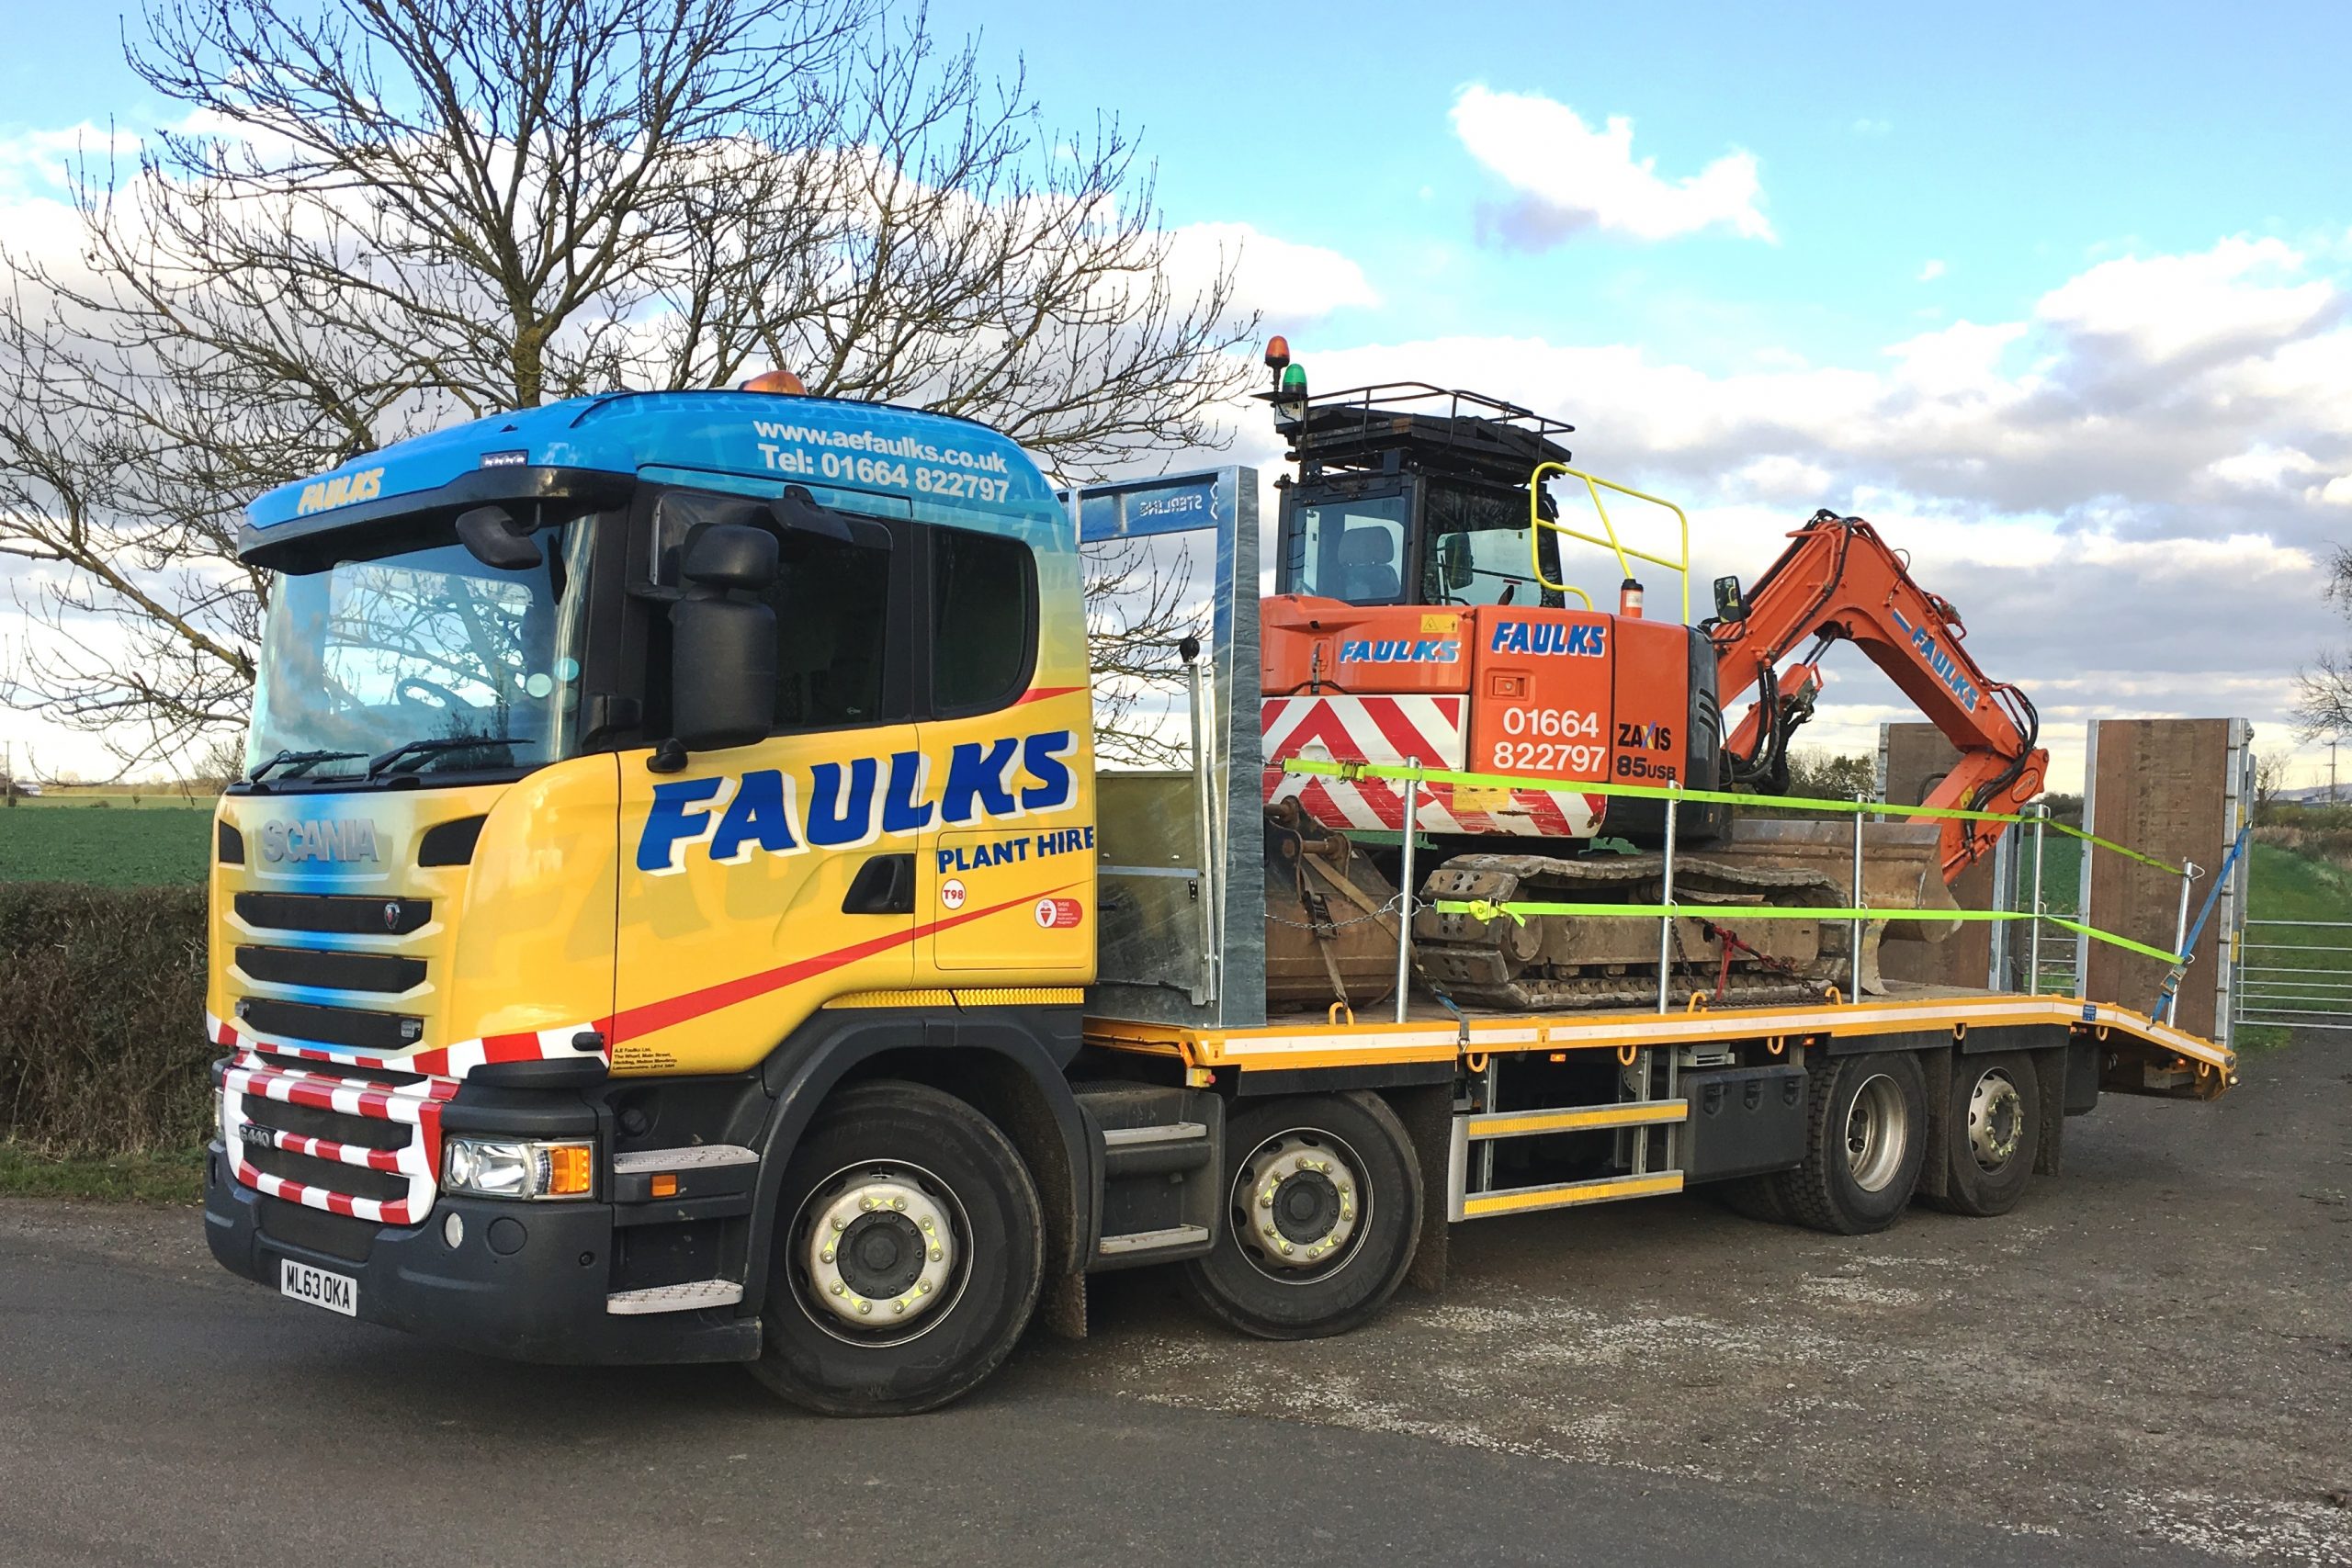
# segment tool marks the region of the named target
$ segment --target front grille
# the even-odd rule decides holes
[[[427,971],[424,960],[405,956],[251,945],[243,945],[236,949],[236,966],[249,978],[265,983],[384,994],[404,993],[422,982]]]
[[[342,934],[406,934],[421,929],[431,919],[430,900],[401,898],[385,899],[364,896],[241,892],[234,896],[233,906],[238,918],[257,928]]]
[[[252,1099],[247,1101],[248,1123],[309,1139],[320,1139],[378,1151],[395,1151],[407,1145],[411,1130],[402,1123],[349,1115],[309,1106]]]
[[[423,1021],[416,1016],[249,997],[239,1003],[238,1017],[257,1034],[386,1054],[400,1053],[415,1045],[423,1035]]]
[[[244,1143],[243,1157],[254,1170],[306,1187],[314,1187],[382,1203],[397,1202],[408,1194],[409,1180],[397,1172],[376,1170],[272,1146],[255,1136],[266,1129],[249,1123],[239,1131]]]
[[[454,1082],[400,1075],[333,1071],[309,1063],[299,1068],[283,1066],[248,1049],[236,1055],[223,1077],[222,1122],[230,1161],[240,1184],[282,1202],[374,1224],[408,1225],[423,1222],[436,1197],[441,1106],[458,1090]]]

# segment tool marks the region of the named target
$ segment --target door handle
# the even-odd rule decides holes
[[[914,911],[914,856],[910,852],[871,855],[862,863],[845,895],[841,910],[845,915],[912,915]]]

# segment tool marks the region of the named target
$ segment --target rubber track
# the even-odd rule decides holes
[[[1440,924],[1471,939],[1450,941],[1424,931],[1422,919],[1416,921],[1415,953],[1421,983],[1460,1003],[1529,1010],[1650,1006],[1657,998],[1657,968],[1654,961],[1614,975],[1558,977],[1523,970],[1497,985],[1462,976],[1432,977],[1431,970],[1447,956],[1486,958],[1502,947],[1504,921],[1480,923],[1467,917],[1442,917]],[[1473,876],[1506,902],[1650,902],[1664,868],[1657,853],[1567,859],[1549,856],[1480,853],[1457,856],[1436,867],[1429,878]],[[1687,854],[1677,863],[1677,897],[1761,895],[1767,902],[1800,905],[1834,903],[1842,896],[1835,883],[1815,870],[1755,866]],[[1791,976],[1745,963],[1735,964],[1722,999],[1726,1004],[1756,1005],[1819,1000],[1828,976]],[[1668,986],[1668,1005],[1685,1004],[1695,995],[1714,999],[1714,962],[1701,958],[1679,967]],[[1724,904],[1720,918],[1725,925],[1736,924],[1739,905]],[[1530,923],[1576,917],[1532,916]],[[1699,903],[1691,914],[1708,913]]]

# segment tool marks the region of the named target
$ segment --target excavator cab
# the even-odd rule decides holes
[[[1295,376],[1272,399],[1298,471],[1282,480],[1275,594],[1261,604],[1261,684],[1269,804],[1295,799],[1306,817],[1328,828],[1385,833],[1401,829],[1406,806],[1393,784],[1285,776],[1280,763],[1292,756],[1428,767],[1554,782],[1585,780],[1715,787],[1722,724],[1713,692],[1714,661],[1706,637],[1677,623],[1600,609],[1565,574],[1557,508],[1541,476],[1567,464],[1570,425],[1497,400],[1417,383],[1388,384],[1313,398]],[[1663,803],[1557,788],[1432,786],[1421,795],[1417,822],[1432,836],[1551,840],[1566,853],[1601,835],[1650,842],[1663,830]],[[1685,807],[1678,828],[1696,842],[1716,830],[1720,807]]]

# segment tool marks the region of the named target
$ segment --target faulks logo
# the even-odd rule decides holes
[[[1507,621],[1497,624],[1491,633],[1490,651],[1526,655],[1567,656],[1599,658],[1606,655],[1606,623],[1565,625],[1557,623]]]
[[[381,466],[350,474],[341,475],[306,484],[298,502],[297,515],[304,515],[378,498],[381,491],[381,481],[385,469]]]
[[[1913,626],[1899,611],[1890,607],[1890,613],[1896,625],[1910,639],[1915,649],[1937,676],[1960,700],[1966,710],[1973,712],[1979,704],[1979,691],[1961,673],[1956,662],[1926,629]]]
[[[1076,799],[1076,780],[1069,761],[1078,749],[1073,731],[1062,729],[955,746],[947,760],[944,787],[933,788],[933,758],[916,750],[817,763],[809,771],[805,810],[797,776],[776,769],[659,784],[635,856],[639,870],[656,876],[684,870],[688,847],[707,841],[709,860],[719,864],[742,864],[756,852],[780,855],[861,847],[883,837],[912,834],[929,828],[1026,817],[1065,809]]]
[[[1350,639],[1341,641],[1340,662],[1401,662],[1449,664],[1459,661],[1461,645],[1458,639]]]

